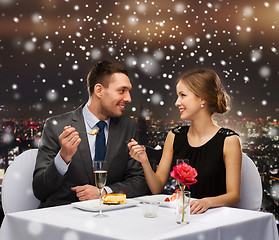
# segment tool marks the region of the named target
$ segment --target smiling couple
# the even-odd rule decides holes
[[[162,158],[156,173],[154,173],[149,163],[145,148],[136,142],[138,130],[136,122],[132,119],[122,115],[127,103],[131,102],[130,91],[132,87],[127,71],[123,66],[116,62],[108,61],[97,62],[90,71],[87,78],[87,87],[89,95],[88,101],[74,111],[47,119],[44,128],[42,138],[40,142],[34,174],[33,185],[34,194],[41,202],[40,207],[46,207],[99,198],[99,194],[94,182],[93,165],[95,158],[95,150],[96,134],[86,134],[99,129],[97,125],[99,121],[105,122],[104,130],[106,149],[104,160],[108,162],[107,182],[102,195],[114,192],[125,192],[128,198],[145,195],[148,189],[147,184],[153,194],[160,193],[167,181],[171,168],[178,158],[189,158],[192,166],[196,168],[198,172],[197,183],[191,192],[193,197],[199,198],[191,207],[193,213],[201,213],[211,207],[236,205],[240,198],[240,183],[241,151],[240,144],[237,134],[231,130],[222,128],[213,123],[212,118],[213,113],[223,113],[227,111],[227,97],[219,78],[214,71],[207,69],[200,69],[185,73],[178,80],[176,86],[178,97],[175,104],[179,109],[182,120],[188,120],[192,121],[192,126],[171,130],[168,134],[164,147]],[[131,141],[127,147],[126,141]]]

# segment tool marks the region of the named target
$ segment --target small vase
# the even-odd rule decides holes
[[[180,224],[188,224],[190,221],[190,195],[191,195],[190,191],[185,191],[185,185],[180,183],[181,191],[177,193],[177,206],[176,210],[177,214],[177,223]]]

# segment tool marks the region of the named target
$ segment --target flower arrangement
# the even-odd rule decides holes
[[[171,176],[177,180],[183,185],[188,187],[188,189],[190,188],[189,185],[191,185],[197,182],[196,177],[198,175],[196,169],[192,167],[186,163],[181,163],[178,165],[173,167],[173,171],[170,174]]]
[[[182,212],[182,217],[181,222],[177,222],[180,223],[184,223],[185,217],[185,195],[184,191],[186,185],[188,189],[190,188],[189,186],[196,183],[197,182],[196,177],[198,175],[196,169],[187,164],[188,163],[183,162],[178,165],[173,167],[173,171],[169,174],[174,178],[180,183],[182,192],[182,205],[183,203]]]

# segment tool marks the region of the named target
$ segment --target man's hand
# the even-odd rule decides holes
[[[61,146],[60,155],[65,162],[66,163],[68,164],[71,160],[72,156],[74,155],[77,150],[77,148],[81,141],[79,134],[75,129],[75,128],[70,126],[66,126],[65,125],[64,130],[60,136],[59,135],[59,139]]]
[[[95,199],[99,199],[99,191],[97,187],[90,185],[82,185],[84,186],[80,186],[72,187],[71,190],[76,192],[76,196],[80,199],[78,200],[82,201]],[[103,196],[108,193],[106,191],[106,190],[104,189],[102,193],[102,197]]]

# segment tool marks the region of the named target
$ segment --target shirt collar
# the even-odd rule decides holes
[[[91,112],[90,111],[88,108],[87,104],[85,104],[85,106],[83,108],[83,115],[85,120],[90,128],[93,129],[100,120]],[[104,121],[105,123],[106,121],[106,128],[108,128],[110,123],[110,118]]]

